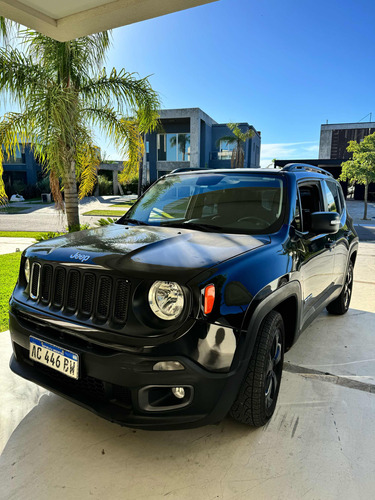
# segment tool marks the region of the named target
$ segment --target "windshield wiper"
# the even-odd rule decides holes
[[[222,232],[223,228],[213,225],[201,223],[190,222],[186,221],[188,222],[178,222],[164,223],[160,225],[163,226],[182,228],[188,228],[195,229],[208,232]]]
[[[150,225],[146,223],[146,222],[131,218],[121,218],[115,223],[125,225],[129,223],[129,224],[140,225]]]

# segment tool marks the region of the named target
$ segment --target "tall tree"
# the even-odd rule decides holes
[[[30,144],[36,157],[49,173],[52,194],[57,204],[62,206],[62,197],[59,186],[59,178],[63,186],[65,207],[69,229],[79,227],[78,199],[90,193],[95,185],[100,156],[94,140],[94,128],[98,129],[113,142],[120,154],[127,155],[128,159],[124,164],[124,172],[135,171],[143,151],[142,134],[155,128],[158,120],[158,109],[160,105],[157,93],[153,90],[147,78],[139,78],[123,69],[118,71],[114,68],[109,72],[102,68],[110,42],[109,32],[104,32],[66,42],[58,42],[32,30],[18,31],[17,40],[22,42],[22,50],[8,46],[0,49],[0,90],[12,104],[17,105],[21,112],[7,112],[0,121],[0,141],[3,145],[0,155],[0,166],[4,156],[13,156],[19,142]],[[5,192],[0,168],[0,199],[5,200]]]
[[[347,147],[347,151],[353,153],[352,159],[342,163],[342,172],[340,176],[340,180],[348,180],[349,182],[361,184],[365,186],[364,206],[364,212],[363,219],[367,220],[368,198],[368,187],[371,182],[375,182],[375,133],[374,133],[365,137],[362,142],[350,141]]]
[[[242,132],[237,123],[228,123],[227,126],[231,131],[233,135],[227,135],[220,138],[217,142],[217,147],[220,147],[220,142],[223,141],[230,145],[235,145],[232,151],[231,162],[231,168],[244,168],[244,160],[245,156],[244,151],[244,145],[248,139],[252,138],[254,134],[253,130],[249,128],[246,132]]]

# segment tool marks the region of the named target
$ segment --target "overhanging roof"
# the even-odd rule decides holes
[[[174,12],[213,2],[218,0],[88,0],[0,0],[0,12],[2,16],[35,30],[59,41],[66,41],[71,39],[153,18]]]

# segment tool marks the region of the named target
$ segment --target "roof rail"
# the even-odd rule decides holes
[[[169,174],[176,173],[186,172],[191,171],[204,170],[208,170],[199,167],[193,168],[195,167],[186,167],[182,168],[178,168],[173,170],[174,171],[169,172]]]
[[[320,173],[324,175],[327,175],[333,178],[334,178],[332,174],[329,172],[321,168],[307,164],[297,163],[289,163],[280,170],[285,171],[291,171],[302,170]]]

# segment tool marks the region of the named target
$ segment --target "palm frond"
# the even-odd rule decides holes
[[[10,99],[21,105],[39,89],[45,88],[51,75],[48,71],[36,64],[34,64],[30,57],[26,56],[17,49],[13,49],[9,48],[0,48],[0,91],[7,94]]]
[[[128,115],[135,109],[137,110],[137,118],[141,132],[146,132],[154,130],[158,124],[160,102],[157,94],[152,88],[147,78],[137,79],[134,73],[129,73],[124,70],[118,72],[114,68],[108,76],[104,69],[96,79],[89,79],[82,83],[80,90],[84,103],[89,107],[94,104],[97,108],[100,106],[115,106],[119,112]]]
[[[19,26],[18,24],[13,21],[2,16],[0,16],[0,41],[4,43],[4,45],[8,46],[13,36],[17,33]]]
[[[110,32],[107,31],[65,42],[61,42],[52,39],[32,30],[28,29],[22,32],[23,38],[27,53],[40,64],[53,70],[58,76],[59,83],[69,86],[80,87],[81,77],[88,77],[100,69],[105,60],[106,52],[110,45]]]
[[[144,145],[141,132],[137,120],[133,118],[125,118],[119,113],[112,108],[104,107],[99,108],[88,108],[82,111],[93,125],[99,128],[103,134],[107,136],[108,139],[112,141],[119,153],[128,158],[124,163],[124,169],[120,176],[120,182],[124,181],[136,172],[140,161],[144,153]]]
[[[99,149],[91,144],[82,144],[77,148],[76,161],[76,167],[80,172],[79,199],[91,194],[96,184],[98,168],[100,164],[100,158]]]
[[[223,136],[216,140],[216,147],[220,149],[221,141],[226,142],[229,144],[233,144],[237,142],[237,138],[233,135],[225,135],[227,136]]]
[[[124,183],[136,174],[137,174],[139,165],[142,158],[144,154],[144,144],[137,120],[131,119],[123,120],[124,124],[128,131],[127,141],[128,145],[128,158],[123,164],[123,169],[119,176],[119,181]]]

